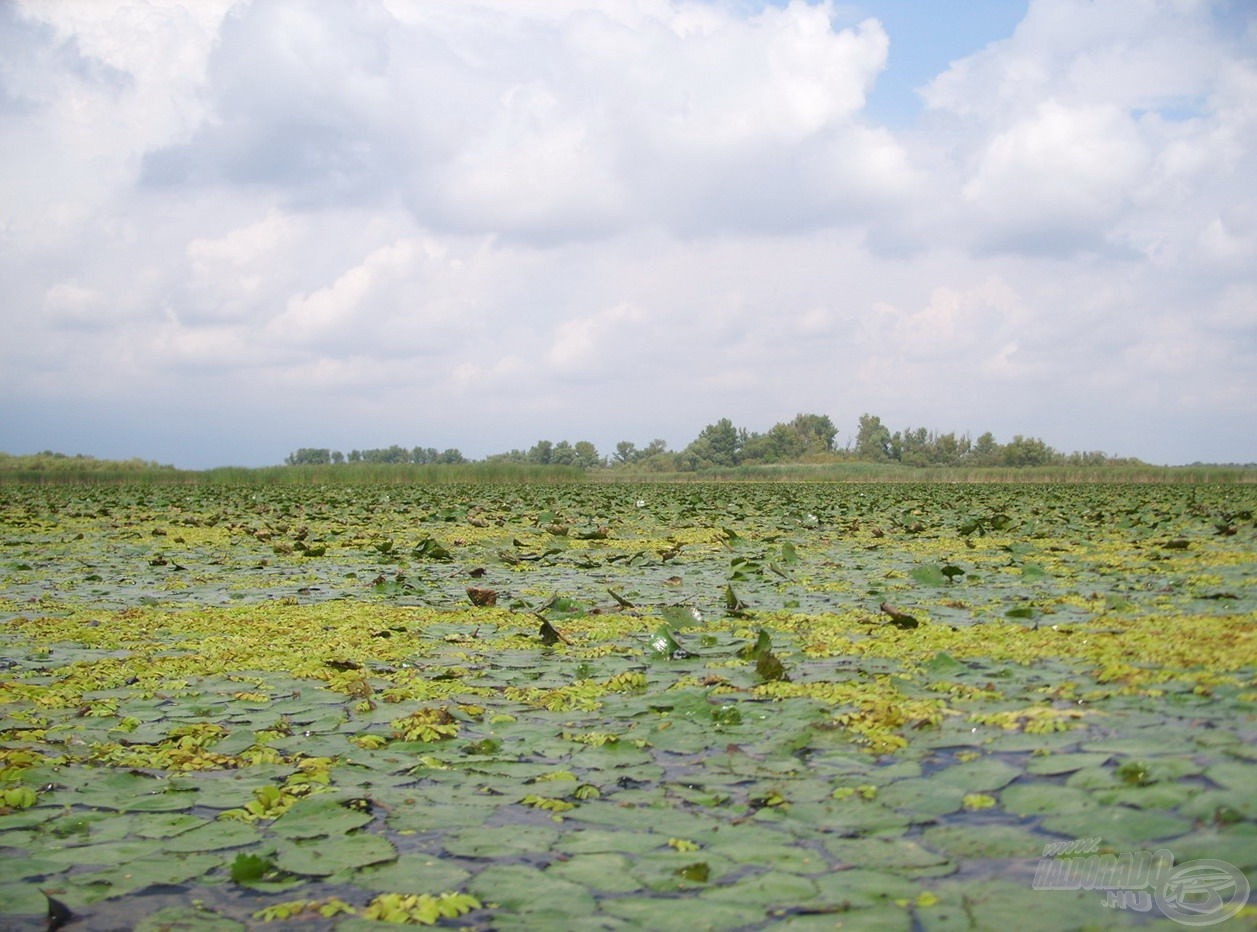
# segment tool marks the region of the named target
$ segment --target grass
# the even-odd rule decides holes
[[[915,467],[898,464],[851,461],[750,465],[681,472],[659,472],[628,467],[587,470],[572,466],[539,465],[494,461],[453,464],[348,464],[315,466],[221,467],[201,471],[185,470],[134,461],[118,463],[66,458],[45,462],[43,458],[0,456],[0,485],[187,485],[272,487],[394,485],[629,483],[652,482],[687,483],[716,481],[881,483],[1052,484],[1249,484],[1257,482],[1257,468],[1245,466],[1165,466],[1139,465],[1010,467]]]

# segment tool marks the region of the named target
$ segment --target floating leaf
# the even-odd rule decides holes
[[[449,561],[453,559],[452,553],[443,545],[431,537],[427,537],[414,546],[411,551],[411,555],[417,559],[440,561]]]
[[[267,872],[274,869],[274,865],[271,861],[254,854],[240,852],[233,861],[230,867],[230,875],[233,882],[240,884],[246,884],[261,880]]]
[[[779,657],[771,651],[766,651],[757,655],[756,664],[756,672],[760,679],[765,682],[786,681],[790,680]]]
[[[685,659],[693,656],[693,654],[681,646],[668,625],[664,624],[658,627],[650,639],[650,647],[654,654],[660,657],[673,660]]]
[[[918,582],[928,586],[944,586],[950,581],[940,567],[932,565],[914,567],[909,575]]]
[[[291,873],[306,876],[322,877],[395,859],[398,853],[387,839],[371,834],[356,834],[342,837],[295,841],[281,843],[276,855],[275,862],[278,868]]]
[[[766,653],[770,652],[772,646],[771,637],[765,629],[759,628],[755,642],[740,647],[737,654],[740,658],[748,660],[756,659]]]
[[[662,606],[660,613],[664,620],[673,628],[682,628],[702,624],[703,616],[695,607],[686,605]]]

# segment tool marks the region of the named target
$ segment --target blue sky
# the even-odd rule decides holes
[[[1257,461],[1257,6],[1238,0],[1047,0],[951,3],[718,0],[269,0],[265,3],[18,0],[0,9],[0,450],[145,458],[187,467],[274,464],[297,447],[455,446],[473,458],[549,440],[684,444],[720,417],[760,432],[803,411],[830,415],[847,443],[867,411],[893,428],[1037,436],[1060,450],[1099,450],[1160,463]]]
[[[871,118],[893,126],[904,127],[918,117],[922,108],[918,90],[956,61],[979,51],[990,43],[1009,37],[1026,12],[1027,3],[1016,0],[974,0],[958,3],[944,3],[927,0],[880,0],[843,6],[842,10],[852,9],[852,22],[872,16],[881,22],[890,37],[890,47],[886,67],[869,95],[868,112]]]

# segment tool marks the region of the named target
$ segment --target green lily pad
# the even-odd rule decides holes
[[[176,856],[160,853],[154,853],[144,857],[126,859],[126,863],[116,864],[99,870],[69,874],[68,881],[84,892],[88,899],[114,898],[152,886],[183,884],[201,877],[223,865],[220,857],[208,854],[196,854]]]
[[[862,868],[900,870],[913,874],[924,872],[936,873],[940,869],[953,868],[946,856],[930,851],[914,841],[906,839],[872,837],[863,839],[828,839],[824,845],[841,864],[857,865]]]
[[[632,861],[625,854],[601,853],[589,853],[572,856],[565,860],[554,863],[547,870],[547,875],[572,882],[587,889],[604,893],[626,893],[641,889],[642,885],[629,871]]]
[[[363,867],[356,873],[356,882],[365,888],[384,891],[390,890],[403,891],[416,889],[428,891],[458,890],[463,887],[472,875],[471,871],[448,860],[430,854],[413,852],[403,852],[393,861]]]
[[[457,856],[477,858],[498,858],[518,854],[544,852],[553,845],[559,834],[558,830],[549,826],[527,825],[510,825],[465,829],[447,838],[444,846],[449,853]]]
[[[195,932],[243,932],[248,927],[243,923],[218,914],[202,906],[193,905],[164,907],[140,919],[133,928],[133,932]]]
[[[1101,767],[1112,759],[1109,753],[1054,753],[1044,756],[1031,759],[1026,766],[1026,771],[1031,774],[1050,776],[1068,774],[1085,769]]]
[[[967,793],[978,792],[989,792],[1001,789],[1011,783],[1022,775],[1023,771],[1019,768],[993,757],[986,757],[972,762],[957,764],[931,775],[928,779],[933,782],[962,789]]]
[[[1086,790],[1050,783],[1019,783],[1006,786],[999,794],[1000,804],[1005,810],[1018,816],[1085,812],[1096,808],[1100,803]]]
[[[374,817],[371,813],[345,805],[345,800],[331,794],[321,794],[299,799],[271,825],[271,831],[280,837],[296,839],[341,835],[371,822]]]
[[[926,828],[922,834],[922,840],[927,847],[945,854],[954,861],[973,861],[1035,857],[1043,847],[1042,836],[1026,828],[996,824],[984,825],[939,825]]]
[[[667,930],[680,930],[696,928],[719,929],[730,929],[753,925],[757,918],[762,918],[763,912],[757,917],[744,903],[734,902],[693,901],[688,899],[635,897],[630,895],[607,900],[601,904],[601,911],[610,916],[627,920],[630,924],[629,928]]]
[[[1074,837],[1102,837],[1107,845],[1123,848],[1142,845],[1154,841],[1164,841],[1178,837],[1191,829],[1191,823],[1185,819],[1159,812],[1152,812],[1121,806],[1102,806],[1084,813],[1071,813],[1051,816],[1043,820],[1042,827],[1047,831]]]
[[[219,851],[255,844],[260,838],[260,831],[255,825],[231,820],[215,820],[160,842],[161,850],[169,852],[186,852]]]
[[[548,874],[532,866],[501,864],[487,867],[468,883],[468,890],[483,902],[493,904],[496,909],[537,922],[542,921],[556,923],[556,927],[566,927],[567,922],[596,912],[596,903],[591,893],[583,886]]]
[[[375,864],[391,861],[397,857],[397,851],[386,838],[365,833],[334,838],[323,838],[284,842],[278,847],[275,862],[281,870],[304,876],[322,877]]]

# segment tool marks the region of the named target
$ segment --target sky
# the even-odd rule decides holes
[[[829,415],[847,445],[865,412],[898,429],[1037,437],[1060,451],[1098,451],[1158,463],[1257,462],[1257,5],[1247,0],[870,0],[766,3],[753,0],[0,0],[0,450],[147,459],[187,468],[276,465],[297,448],[456,447],[471,459],[550,441],[684,445],[721,417],[756,432],[804,412]]]

